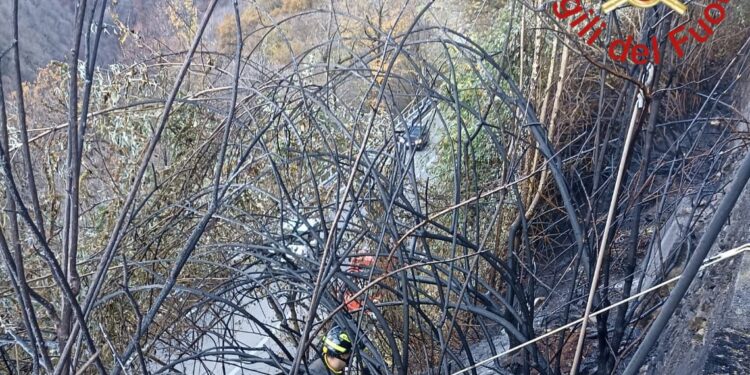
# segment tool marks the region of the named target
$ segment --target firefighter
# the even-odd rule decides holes
[[[335,325],[327,334],[323,340],[322,345],[320,358],[319,358],[308,366],[308,375],[320,375],[343,374],[346,368],[351,355],[353,345],[348,332]]]

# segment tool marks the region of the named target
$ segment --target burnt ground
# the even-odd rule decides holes
[[[727,327],[718,332],[716,336],[706,363],[703,374],[708,375],[730,374],[735,375],[750,374],[750,332],[746,331],[738,331]]]
[[[641,374],[658,375],[684,375],[688,374],[721,375],[743,375],[750,374],[750,294],[750,256],[746,253],[731,260],[722,262],[699,274],[656,347],[648,364],[642,368]],[[750,185],[745,189],[719,239],[712,249],[710,256],[750,243]]]
[[[746,254],[740,266],[735,283],[731,301],[726,306],[726,311],[723,322],[723,327],[718,330],[710,347],[708,357],[702,374],[709,375],[731,374],[733,375],[750,374],[750,320],[748,316],[750,312],[750,257]]]

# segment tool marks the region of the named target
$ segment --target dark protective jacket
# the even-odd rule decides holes
[[[308,375],[338,375],[327,368],[321,356],[316,360],[312,362],[308,365]],[[367,367],[361,367],[359,373],[363,375],[370,375],[372,374]],[[348,368],[339,374],[344,375],[349,374]],[[385,372],[380,372],[378,373],[382,374]]]
[[[335,375],[335,373],[329,370],[323,361],[322,356],[317,359],[308,365],[308,370],[307,375]],[[342,371],[341,374],[345,374]]]

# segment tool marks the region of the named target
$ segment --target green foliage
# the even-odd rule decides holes
[[[502,82],[490,76],[486,72],[494,70],[483,62],[471,62],[454,56],[455,69],[453,76],[454,84],[445,83],[442,88],[445,96],[455,97],[465,105],[457,112],[455,105],[440,104],[439,109],[445,119],[448,130],[447,136],[443,138],[438,147],[438,163],[436,168],[439,179],[443,184],[453,184],[458,140],[458,129],[460,124],[463,166],[461,186],[483,186],[496,180],[500,169],[499,153],[488,132],[492,132],[498,137],[503,137],[503,131],[511,122],[513,117],[507,108],[493,93],[487,86],[489,81]],[[477,39],[485,50],[492,52],[502,47],[501,41],[504,30],[500,27],[484,33]],[[476,177],[472,170],[476,167]]]
[[[94,71],[91,93],[91,101],[84,146],[80,183],[79,274],[90,275],[95,271],[97,257],[106,246],[127,193],[131,188],[146,147],[151,140],[163,110],[165,97],[172,84],[175,71],[167,64],[157,67],[136,64],[131,66],[115,65]],[[175,203],[189,199],[210,181],[213,163],[203,157],[216,152],[216,139],[212,137],[220,122],[210,110],[190,101],[181,99],[174,108],[144,181],[138,200],[140,210],[117,253],[134,261],[156,261],[149,268],[152,273],[134,270],[131,279],[133,287],[152,283],[156,274],[167,270],[194,224]],[[36,81],[25,86],[27,115],[32,141],[32,157],[38,170],[40,198],[47,225],[55,230],[50,235],[50,246],[57,251],[61,246],[67,170],[67,114],[69,77],[67,64],[54,62],[39,71]],[[113,300],[94,314],[107,330],[107,334],[118,347],[125,341],[118,338],[130,336],[135,319],[126,307],[131,303],[123,298]],[[34,280],[30,285],[49,301],[58,301],[62,298],[55,289],[41,288],[50,275],[30,247],[24,247],[27,275]],[[189,269],[190,274],[197,277],[210,272],[217,276],[222,274],[198,267]],[[135,293],[135,298],[143,306],[149,306],[150,293]],[[16,146],[15,119],[14,115],[10,120],[11,144]],[[55,332],[54,319],[44,319],[42,329]],[[22,242],[35,243],[30,233],[22,233]],[[110,276],[115,279],[123,277],[116,264]],[[181,97],[186,98],[193,96],[187,83]],[[79,82],[79,94],[83,92],[85,82],[82,78]],[[82,62],[79,74],[83,77],[85,66]],[[206,200],[194,200],[199,207]],[[214,253],[203,259],[217,259]],[[14,114],[16,108],[8,108]]]

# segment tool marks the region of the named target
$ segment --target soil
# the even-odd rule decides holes
[[[666,375],[701,374],[708,375],[739,375],[750,374],[750,321],[746,318],[750,312],[750,255],[746,254],[718,264],[703,272],[693,283],[690,290],[662,336],[648,364],[642,368],[641,374]],[[750,243],[750,187],[746,187],[719,239],[712,249],[710,256]]]

